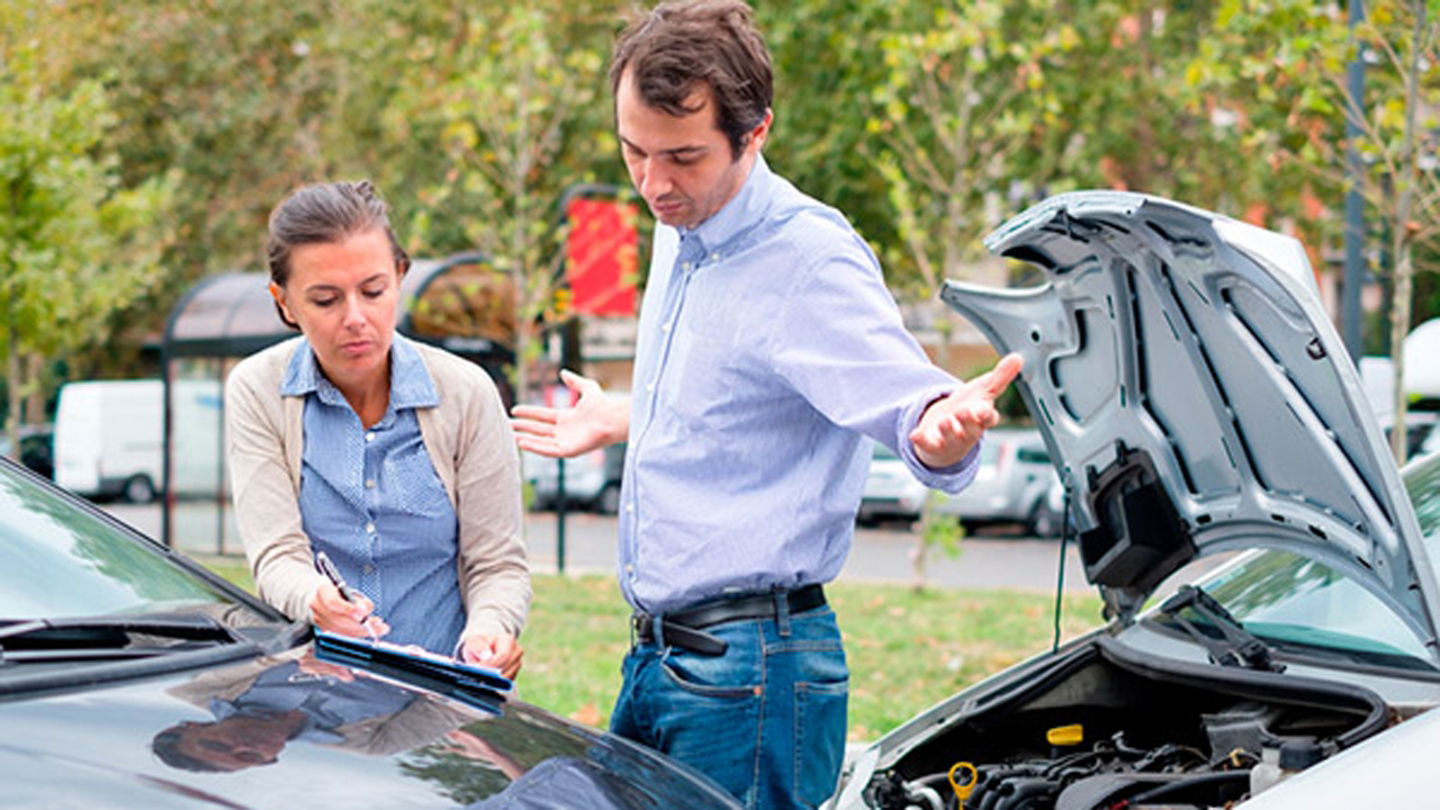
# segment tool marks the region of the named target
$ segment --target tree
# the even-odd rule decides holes
[[[440,129],[439,146],[447,164],[419,191],[415,233],[422,238],[441,221],[459,225],[468,243],[488,256],[495,270],[506,275],[511,285],[515,323],[515,388],[519,402],[527,399],[528,367],[540,348],[536,339],[542,318],[553,311],[564,243],[557,204],[564,187],[594,177],[595,153],[615,155],[615,140],[610,132],[603,55],[596,38],[604,29],[583,5],[554,2],[505,7],[481,6],[461,22],[453,57],[413,76],[410,111],[421,126]]]
[[[159,254],[172,235],[164,223],[175,180],[169,176],[152,178],[131,188],[121,186],[114,152],[105,148],[105,137],[115,120],[104,88],[98,80],[71,81],[66,71],[77,41],[63,32],[72,15],[65,7],[43,2],[24,2],[0,8],[0,312],[5,313],[0,348],[4,354],[9,402],[7,426],[12,448],[17,448],[22,398],[38,383],[39,359],[105,339],[104,323],[110,313],[127,305],[155,279]]]

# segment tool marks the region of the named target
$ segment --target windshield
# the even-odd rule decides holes
[[[1291,553],[1267,550],[1252,554],[1202,586],[1251,633],[1272,644],[1338,653],[1360,662],[1409,668],[1431,668],[1430,657],[1420,641],[1391,609],[1358,583],[1322,564]],[[1440,559],[1440,456],[1430,456],[1407,467],[1402,474],[1432,560]],[[1161,623],[1173,623],[1161,616]]]
[[[0,465],[0,619],[8,620],[170,612],[209,605],[234,605],[233,598],[170,561],[160,550],[129,535],[50,488],[28,478],[7,465]]]

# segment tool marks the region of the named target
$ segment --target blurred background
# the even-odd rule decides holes
[[[564,364],[625,388],[651,219],[628,193],[605,75],[611,43],[633,6],[619,0],[537,0],[516,4],[423,0],[4,1],[0,6],[0,400],[8,451],[60,471],[49,437],[66,383],[160,379],[164,393],[134,419],[106,423],[107,393],[88,412],[112,434],[168,436],[170,451],[147,472],[107,471],[122,497],[186,497],[183,476],[195,476],[190,499],[223,504],[218,383],[238,357],[287,335],[268,307],[262,254],[267,213],[294,186],[318,180],[372,178],[389,202],[399,237],[425,270],[409,288],[402,331],[470,356],[493,374],[511,400],[555,398],[555,369]],[[766,158],[802,189],[844,211],[877,252],[909,325],[939,363],[964,376],[994,361],[982,338],[937,304],[937,289],[946,277],[1020,286],[1037,280],[1026,269],[986,257],[980,238],[1011,215],[1053,193],[1082,188],[1120,188],[1166,196],[1296,236],[1306,246],[1322,297],[1355,358],[1369,357],[1378,415],[1393,422],[1435,406],[1433,361],[1421,347],[1407,363],[1403,339],[1440,312],[1437,123],[1440,76],[1436,0],[1376,0],[1365,7],[1297,0],[1004,0],[761,0],[753,5],[776,60],[776,122]],[[605,511],[603,475],[586,505]],[[109,442],[103,429],[84,444]]]

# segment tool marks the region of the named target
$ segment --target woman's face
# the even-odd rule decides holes
[[[271,282],[270,291],[290,319],[297,323],[309,341],[327,378],[343,390],[352,386],[373,385],[388,377],[388,359],[396,322],[400,293],[400,273],[384,230],[376,229],[353,234],[341,242],[300,245],[291,252],[289,278],[283,288]]]

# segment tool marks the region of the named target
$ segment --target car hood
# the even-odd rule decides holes
[[[1077,192],[1052,198],[1011,219],[988,237],[985,245],[997,254],[1031,263],[1044,272],[1049,283],[1025,290],[1002,290],[949,282],[941,294],[946,303],[976,324],[1000,351],[1022,354],[1026,364],[1017,385],[1048,445],[1071,499],[1087,579],[1100,587],[1110,614],[1128,623],[1161,580],[1198,555],[1263,546],[1305,555],[1358,580],[1399,613],[1436,654],[1436,585],[1412,507],[1366,400],[1356,371],[1318,299],[1313,274],[1301,245],[1291,238],[1171,201],[1125,192]]]
[[[30,807],[336,807],[602,808],[610,810],[685,806],[723,810],[738,807],[705,778],[648,750],[520,702],[481,690],[453,690],[449,697],[357,669],[315,659],[308,645],[293,651],[217,668],[45,695],[12,696],[0,704],[0,773],[5,774],[5,804]],[[256,764],[236,766],[241,749]],[[217,762],[234,770],[211,770]]]

